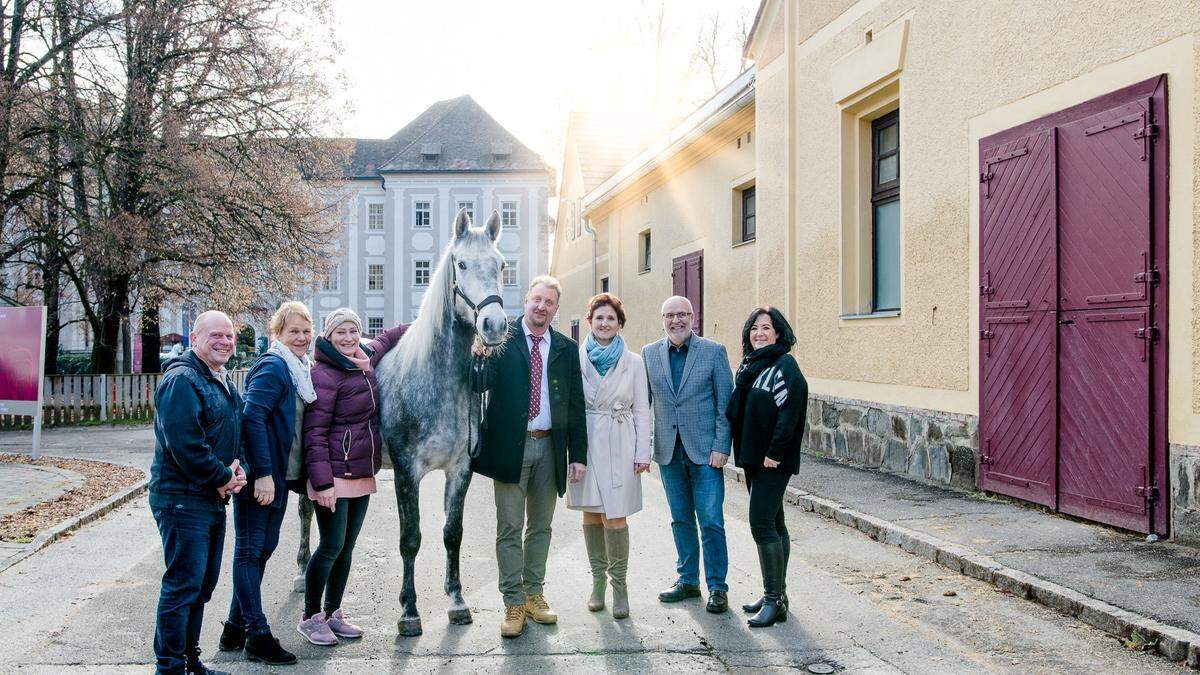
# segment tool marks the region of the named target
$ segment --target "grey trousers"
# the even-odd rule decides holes
[[[499,588],[506,606],[525,604],[527,595],[542,594],[554,512],[558,499],[552,438],[533,439],[526,437],[520,481],[516,484],[494,481],[494,490],[497,513],[496,553],[499,572]]]

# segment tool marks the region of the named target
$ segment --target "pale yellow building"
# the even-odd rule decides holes
[[[649,146],[671,126],[672,119],[660,116],[612,112],[573,112],[569,117],[565,139],[555,234],[551,255],[551,271],[564,286],[563,306],[559,316],[560,329],[578,333],[578,325],[572,330],[572,321],[578,320],[588,299],[604,288],[608,274],[608,257],[602,253],[608,245],[605,232],[593,237],[583,215],[583,200],[586,195],[614,174],[628,161]]]
[[[748,71],[671,129],[652,141],[638,154],[580,197],[581,238],[564,240],[560,224],[551,270],[564,284],[564,297],[589,298],[591,288],[607,288],[621,298],[629,318],[624,337],[634,350],[662,336],[661,303],[677,291],[694,299],[702,333],[730,345],[739,344],[738,331],[745,316],[744,300],[755,295],[746,282],[752,282],[755,258],[753,237],[742,234],[744,197],[753,205],[755,160],[753,71]],[[585,305],[566,303],[560,312],[564,327],[580,322],[580,335],[586,335]],[[595,231],[595,285],[591,285],[592,246],[591,231]],[[731,358],[737,358],[741,348],[731,350]],[[748,222],[753,223],[752,207]]]
[[[811,385],[808,451],[960,488],[992,490],[1128,529],[1200,540],[1200,356],[1196,342],[1197,114],[1198,6],[1185,0],[1023,2],[939,0],[764,0],[747,51],[756,63],[754,148],[757,183],[757,242],[747,250],[724,251],[733,271],[729,283],[706,288],[706,302],[732,319],[756,302],[784,306],[798,333],[797,357]],[[622,220],[622,257],[637,250],[627,233],[639,226]]]

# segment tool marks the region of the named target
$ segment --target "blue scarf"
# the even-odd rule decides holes
[[[591,362],[602,377],[617,363],[624,350],[624,340],[619,334],[606,346],[600,345],[590,332],[585,339],[585,348]]]

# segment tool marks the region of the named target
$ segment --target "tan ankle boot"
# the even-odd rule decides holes
[[[612,611],[614,619],[623,619],[629,617],[629,608],[626,579],[629,555],[629,540],[628,527],[616,529],[605,529],[604,532],[609,575],[613,593],[613,604]]]
[[[555,624],[557,621],[557,614],[550,608],[543,595],[528,595],[525,606],[525,611],[527,616],[534,621],[540,624]]]
[[[594,612],[603,610],[605,606],[605,594],[607,585],[606,574],[608,563],[604,527],[600,524],[583,524],[584,539],[592,573],[593,586],[591,595],[587,602],[587,610]]]
[[[520,636],[525,628],[526,612],[524,605],[510,605],[505,607],[505,616],[502,622],[500,630],[502,637],[513,638]]]

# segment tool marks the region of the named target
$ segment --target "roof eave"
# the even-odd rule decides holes
[[[587,215],[633,184],[719,123],[727,119],[754,101],[755,93],[755,67],[751,66],[737,78],[700,107],[653,145],[624,165],[609,178],[583,197],[582,212]]]

